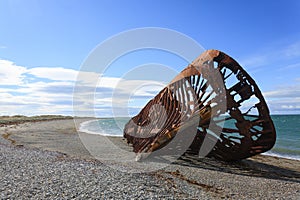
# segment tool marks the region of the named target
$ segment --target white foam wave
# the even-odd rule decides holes
[[[88,121],[87,121],[80,123],[79,130],[80,132],[84,132],[85,133],[97,135],[108,136],[119,137],[123,137],[120,135],[111,134],[95,131],[88,130],[90,129],[88,128],[92,125],[90,124],[98,121],[100,120],[90,120]]]
[[[284,155],[276,153],[270,152],[266,152],[261,154],[264,155],[280,158],[284,158],[292,160],[299,160],[300,162],[300,156],[288,155]]]

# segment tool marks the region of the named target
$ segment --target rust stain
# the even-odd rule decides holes
[[[163,89],[151,100],[145,106],[138,115],[134,116],[126,125],[124,129],[124,136],[129,144],[131,144],[135,153],[151,153],[163,148],[175,138],[179,133],[183,134],[183,138],[194,132],[196,133],[193,140],[185,153],[194,154],[198,154],[206,137],[216,141],[215,145],[210,150],[207,156],[216,158],[222,160],[231,161],[243,159],[270,150],[275,143],[276,137],[275,129],[272,120],[270,116],[268,107],[256,83],[249,75],[234,59],[222,52],[217,50],[208,50],[202,54],[189,65],[180,73]]]

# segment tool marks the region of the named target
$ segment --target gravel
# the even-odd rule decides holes
[[[210,195],[205,192],[193,187],[182,190],[175,187],[172,182],[172,178],[165,178],[154,173],[150,174],[134,174],[124,173],[113,169],[97,161],[82,160],[71,158],[60,153],[44,151],[34,149],[18,148],[0,144],[0,187],[1,199],[40,199],[44,198],[51,199],[100,199],[174,199],[192,198],[211,199]]]
[[[229,170],[235,170],[239,171],[239,168],[224,166],[215,166],[217,165],[209,160],[204,166],[204,160],[201,167],[186,166],[177,164],[173,164],[164,169],[150,173],[127,173],[115,170],[96,160],[87,160],[71,157],[61,153],[22,147],[16,147],[4,144],[0,144],[0,199],[115,199],[299,199],[300,195],[300,181],[292,178],[288,180],[281,180],[277,178],[268,178],[262,175],[259,177],[249,171],[245,174],[235,173]],[[206,169],[212,166],[219,169]],[[221,171],[227,168],[227,172]]]
[[[0,127],[0,185],[0,199],[7,199],[291,199],[300,200],[300,161],[264,156],[258,156],[234,163],[228,163],[206,158],[185,157],[160,170],[149,173],[125,173],[131,171],[137,172],[137,162],[124,163],[117,159],[112,163],[102,160],[95,160],[84,147],[75,129],[73,120],[59,120],[57,121],[39,122]],[[100,149],[100,155],[120,157],[117,151],[107,149],[102,143],[96,147]],[[120,138],[111,138],[114,143],[121,146],[126,144]],[[155,167],[161,163],[154,162]],[[123,172],[115,169],[124,169]],[[94,136],[90,139],[94,141]]]

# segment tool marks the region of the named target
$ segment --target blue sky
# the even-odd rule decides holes
[[[23,114],[27,115],[44,114],[72,114],[72,94],[74,83],[81,65],[94,48],[109,37],[130,29],[146,27],[158,27],[170,29],[180,32],[190,37],[207,49],[218,49],[225,52],[237,60],[249,73],[256,81],[266,98],[272,114],[300,113],[300,2],[296,0],[230,1],[186,1],[156,0],[148,1],[84,0],[65,1],[51,0],[0,0],[0,109],[3,115]],[[162,63],[179,71],[185,67],[187,63],[183,60],[162,52],[146,52],[139,52],[133,57],[124,58],[124,62],[115,62],[114,69],[108,72],[105,85],[111,90],[121,76],[120,71],[148,62]],[[110,93],[100,92],[97,96],[98,106],[97,115],[102,116],[111,115]],[[154,92],[148,88],[140,92],[145,98],[149,98]],[[91,72],[90,76],[97,76]],[[137,105],[136,110],[141,107]]]

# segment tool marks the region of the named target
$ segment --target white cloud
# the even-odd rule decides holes
[[[300,84],[294,84],[296,85],[291,85],[283,87],[277,87],[277,89],[275,90],[264,92],[264,96],[267,98],[277,98],[275,99],[282,98],[295,98],[299,97],[300,99]]]
[[[79,93],[75,100],[80,103],[82,109],[82,114],[90,114],[95,112],[101,116],[112,113],[112,106],[116,107],[126,105],[128,109],[132,109],[133,105],[128,105],[129,99],[127,98],[149,99],[155,95],[163,86],[161,82],[138,80],[126,80],[115,77],[100,77],[100,74],[92,72],[80,72],[76,70],[59,67],[43,67],[27,68],[22,66],[18,66],[10,61],[4,60],[0,60],[0,74],[1,78],[0,83],[0,105],[1,115],[13,115],[18,114],[29,115],[52,114],[73,114],[73,88],[75,83],[80,83]],[[144,87],[144,83],[153,84],[153,87]],[[141,108],[141,105],[136,106]]]
[[[23,66],[19,66],[8,60],[0,60],[0,105],[1,115],[5,115],[23,114],[27,115],[46,114],[50,113],[55,114],[69,114],[72,110],[73,86],[78,73],[76,70],[60,68],[50,68],[40,67],[29,69]],[[45,78],[50,79],[46,82],[41,81],[41,78]]]
[[[70,69],[59,67],[36,67],[27,70],[26,73],[33,75],[38,78],[42,78],[54,81],[72,81],[70,82],[80,81],[88,85],[94,85],[94,81],[97,80],[100,76],[100,74],[93,72],[87,72]]]
[[[23,79],[25,78],[24,73],[26,72],[26,68],[24,67],[15,65],[13,62],[6,60],[0,60],[0,85],[19,85],[23,84]]]
[[[121,78],[111,77],[100,77],[100,79],[98,83],[97,82],[97,87],[106,88],[115,88],[120,84],[118,83],[122,80]]]
[[[59,67],[54,67],[56,68],[50,67],[35,67],[37,68],[32,68],[28,70],[27,69],[27,73],[35,76],[41,78],[50,79],[48,80],[65,81],[75,81],[78,74],[78,71],[71,69],[67,69]]]
[[[275,90],[262,93],[266,99],[272,113],[276,114],[279,113],[283,114],[286,113],[300,114],[300,84],[294,84],[296,85],[292,85],[284,87],[279,87]]]

